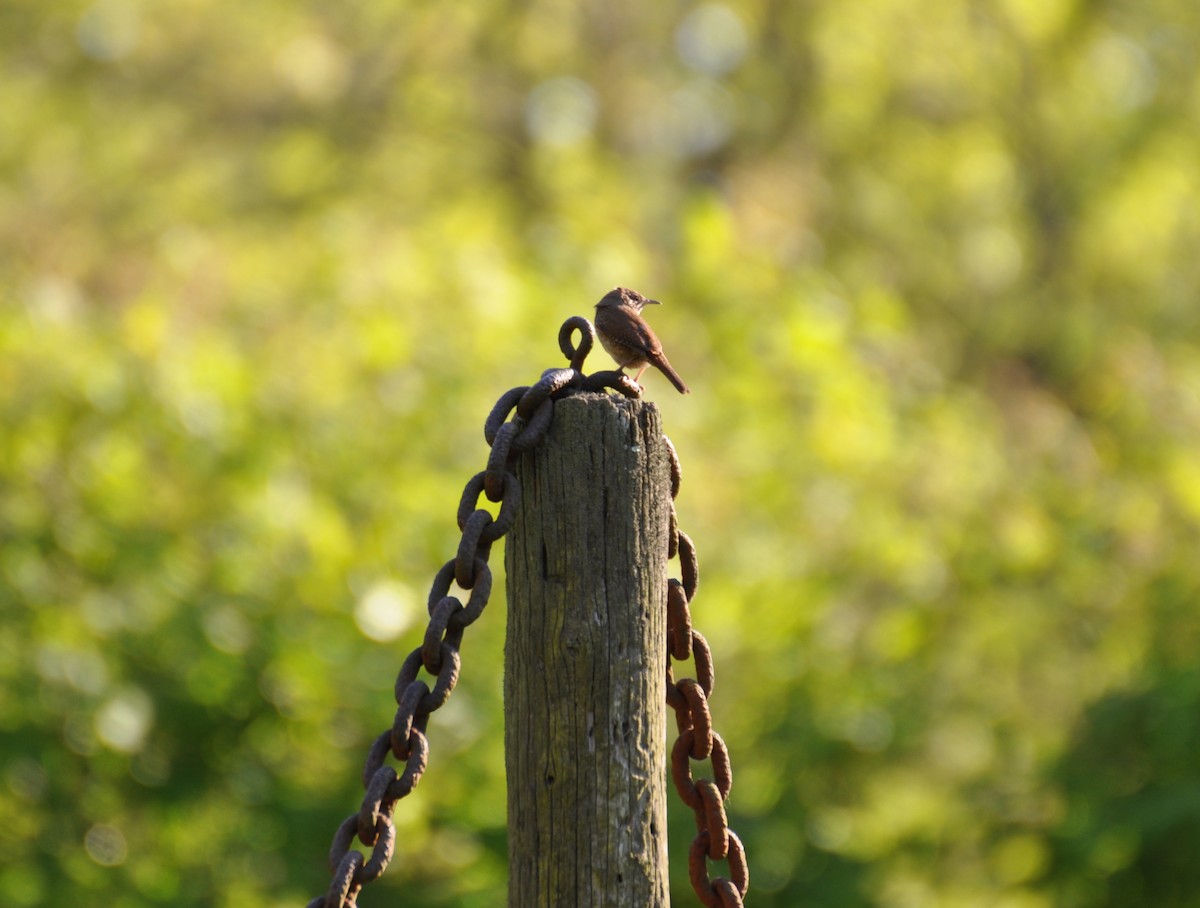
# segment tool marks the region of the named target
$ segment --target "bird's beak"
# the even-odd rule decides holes
[[[650,304],[661,305],[661,301],[656,300],[652,299],[644,299],[642,304]]]

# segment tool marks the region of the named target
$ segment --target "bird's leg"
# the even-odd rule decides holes
[[[649,363],[645,363],[638,371],[634,377],[634,381],[640,384],[640,377],[645,371],[648,367]]]

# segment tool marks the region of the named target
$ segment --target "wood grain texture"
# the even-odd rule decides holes
[[[657,409],[647,402],[583,393],[557,402],[546,442],[522,457],[517,469],[523,495],[516,524],[506,543],[508,617],[505,659],[505,697],[510,871],[509,908],[661,908],[669,905],[666,856],[665,680],[665,597],[670,498],[669,465]]]

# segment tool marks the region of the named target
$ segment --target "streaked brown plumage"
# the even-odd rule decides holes
[[[689,389],[672,367],[663,352],[662,345],[641,314],[643,307],[649,304],[660,304],[657,300],[648,299],[635,291],[619,287],[606,294],[596,306],[595,328],[601,343],[621,368],[634,368],[638,370],[633,380],[638,381],[649,364],[663,372],[680,393],[689,393]]]

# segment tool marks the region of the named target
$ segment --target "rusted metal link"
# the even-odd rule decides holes
[[[727,857],[729,844],[729,832],[724,800],[715,783],[708,779],[701,779],[696,784],[703,806],[696,814],[699,828],[707,831],[709,845],[707,855],[711,860],[723,860]]]
[[[340,866],[350,852],[350,847],[357,831],[358,815],[352,815],[346,818],[336,831],[329,855],[330,863],[335,866]],[[370,842],[363,842],[369,846],[375,842],[373,838]]]
[[[678,685],[688,705],[692,731],[694,736],[690,756],[696,760],[707,760],[711,754],[713,735],[712,720],[706,696],[699,682],[695,679],[685,678]]]
[[[527,420],[531,418],[536,410],[551,396],[572,384],[582,382],[582,374],[572,369],[553,368],[545,371],[539,381],[529,389],[527,393],[522,396],[516,407],[518,416]]]
[[[521,398],[530,390],[530,386],[520,386],[511,389],[503,394],[493,407],[485,421],[484,428],[484,436],[489,447],[493,445],[496,436],[501,426],[508,420],[508,416]]]
[[[730,879],[723,878],[712,881],[712,886],[718,897],[720,908],[744,908],[743,894]]]
[[[675,713],[680,735],[689,730],[694,730],[698,723],[692,712],[693,707],[685,693],[685,689],[690,685],[699,688],[702,693],[703,688],[696,679],[684,678],[677,682],[673,679],[674,673],[673,668],[668,667],[667,676],[666,701]],[[712,724],[702,716],[699,719],[699,724]],[[706,707],[700,707],[706,712]]]
[[[375,832],[374,843],[371,856],[362,867],[357,875],[357,882],[361,885],[375,880],[384,872],[394,853],[396,834],[395,826],[390,816],[381,816]]]
[[[709,878],[707,866],[706,846],[702,841],[701,836],[706,834],[702,833],[693,840],[689,852],[689,876],[694,891],[702,904],[710,908],[720,908],[720,899]]]
[[[398,708],[394,718],[392,730],[392,752],[398,759],[405,760],[409,757],[408,742],[413,728],[423,731],[428,718],[428,713],[421,714],[418,710],[419,704],[431,691],[424,681],[416,680],[408,684],[402,691],[397,693]]]
[[[691,657],[693,636],[686,594],[681,581],[671,577],[668,583],[667,610],[668,630],[668,647],[671,657],[678,661],[682,661]]]
[[[679,736],[672,748],[671,757],[671,775],[677,792],[682,802],[694,811],[703,810],[703,803],[691,775],[689,756],[693,738],[690,729]]]
[[[421,648],[421,662],[426,671],[435,675],[440,672],[442,661],[442,645],[449,642],[456,650],[461,643],[463,632],[462,627],[450,628],[450,622],[454,617],[464,611],[464,607],[456,597],[446,595],[432,610]]]
[[[744,908],[744,903],[742,895],[732,881],[724,877],[719,877],[711,882],[711,887],[716,897],[715,908]]]
[[[547,396],[533,412],[532,416],[527,420],[519,415],[510,422],[520,430],[512,440],[510,453],[521,453],[535,446],[541,442],[552,418],[553,400]],[[485,423],[485,438],[490,446],[494,444],[501,428],[505,425],[510,413],[525,396],[533,390],[530,386],[521,386],[511,390],[501,397],[489,415]]]
[[[486,562],[490,553],[491,541],[483,538],[484,532],[493,522],[491,514],[485,510],[480,509],[473,512],[466,522],[463,531],[455,562],[455,582],[464,589],[470,589],[475,584],[475,563],[481,559]]]
[[[512,449],[513,453],[522,453],[535,447],[541,443],[551,422],[553,407],[553,400],[546,400],[539,406],[520,433],[516,437],[513,442]]]
[[[727,858],[730,869],[730,878],[709,879],[707,864],[709,846],[709,834],[706,829],[698,834],[689,849],[689,875],[695,892],[702,903],[709,908],[741,908],[749,883],[748,867],[746,863],[744,849],[740,840],[732,830],[727,830],[728,848]]]
[[[357,893],[363,884],[372,881],[380,876],[390,861],[395,845],[395,827],[389,815],[380,815],[365,839],[358,830],[358,816],[352,816],[342,823],[335,835],[330,857],[332,864],[340,869],[353,866],[352,887]],[[364,860],[361,853],[350,848],[356,834],[372,851],[371,858]],[[345,894],[341,897],[353,904],[354,895]]]
[[[432,690],[422,698],[418,705],[418,711],[423,715],[436,711],[446,702],[457,683],[461,668],[461,657],[457,647],[443,641],[441,645],[440,667]],[[423,647],[417,651],[418,656],[423,656]]]
[[[372,846],[375,842],[375,832],[378,828],[378,822],[382,816],[390,815],[394,802],[387,799],[387,791],[398,776],[391,766],[382,766],[369,781],[357,819],[356,831],[359,839],[365,845]]]
[[[749,886],[749,870],[743,844],[740,839],[733,830],[729,830],[729,853],[727,858],[730,868],[732,881],[738,892],[739,897],[744,898]]]
[[[556,400],[580,388],[585,378],[583,372],[569,368],[553,368],[545,370],[541,379],[522,400],[518,405],[518,414],[530,421],[533,415],[544,403],[539,399],[541,385],[545,384],[552,399]]]
[[[474,584],[471,588],[468,600],[463,610],[451,616],[450,627],[456,629],[463,629],[478,619],[488,602],[492,586],[492,575],[486,561],[481,558],[476,558],[474,566]],[[457,559],[452,559],[445,564],[435,576],[429,596],[429,608],[431,613],[437,602],[448,595],[451,583],[455,580]]]
[[[457,647],[446,641],[441,641],[438,659],[440,667],[435,677],[434,688],[430,690],[420,681],[415,680],[418,672],[425,662],[425,644],[411,652],[404,662],[398,674],[395,686],[397,702],[406,705],[406,696],[415,696],[413,685],[418,684],[427,688],[416,704],[416,716],[423,717],[436,710],[445,702],[456,683],[461,666],[460,657]]]
[[[691,750],[694,745],[694,732],[689,729],[681,733],[672,748],[671,759],[671,775],[677,791],[682,801],[693,810],[701,810],[702,804],[695,783],[692,778],[689,759]],[[714,732],[711,758],[717,787],[723,799],[728,798],[732,788],[732,777],[727,747],[719,734]]]
[[[437,710],[446,702],[457,683],[461,669],[461,658],[458,648],[444,641],[441,646],[441,667],[437,674],[435,683],[431,691],[422,700],[417,708],[423,712],[432,712]]]
[[[668,436],[664,435],[663,438],[670,460],[670,471],[671,497],[673,500],[678,497],[681,485],[682,477],[681,465],[676,449]]]
[[[494,499],[489,495],[489,500],[501,502],[500,511],[484,529],[481,538],[490,543],[497,540],[510,531],[515,522],[521,500],[520,485],[514,474],[506,469],[493,471],[482,471],[471,478],[465,486],[456,515],[459,529],[465,532],[467,523],[473,515],[480,513],[491,515],[485,510],[477,507],[480,494],[486,490],[489,479],[494,479],[498,493]],[[506,434],[503,430],[497,437],[501,438]]]
[[[585,378],[581,385],[582,390],[593,392],[602,392],[606,390],[615,390],[626,398],[637,399],[641,398],[642,388],[631,378],[620,371],[613,370],[592,373]]]
[[[699,576],[698,560],[695,547],[690,537],[682,531],[678,531],[678,553],[682,582],[689,605],[695,597],[698,588]]]
[[[727,799],[731,793],[733,779],[728,749],[721,735],[714,731],[710,758],[714,773],[715,781],[723,799]]]
[[[353,905],[358,893],[361,889],[361,883],[355,885],[355,878],[364,862],[363,854],[351,849],[339,861],[331,861],[334,868],[333,877],[330,887],[326,895],[309,903],[309,908],[317,908],[322,905],[326,908],[340,908],[345,905]]]
[[[503,425],[496,434],[483,476],[482,484],[489,501],[498,502],[504,497],[506,489],[514,489],[520,487],[506,482],[508,472],[506,468],[510,459],[514,440],[522,431],[522,426],[517,422],[510,422]],[[459,520],[461,529],[462,513],[460,505]],[[473,497],[478,500],[478,491]]]
[[[409,736],[408,745],[409,755],[405,762],[405,768],[401,775],[389,786],[387,797],[393,801],[397,800],[408,795],[420,780],[427,766],[429,749],[428,741],[423,732],[417,729],[413,729]],[[390,731],[385,736],[390,744]]]

